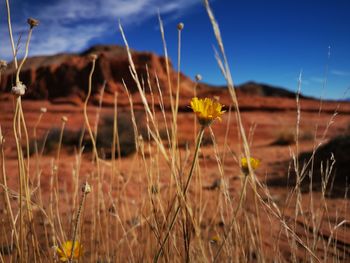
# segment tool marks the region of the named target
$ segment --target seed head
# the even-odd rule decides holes
[[[43,107],[41,107],[40,110],[41,113],[46,113],[47,112],[47,108]]]
[[[67,122],[68,120],[68,118],[66,116],[62,116],[61,118],[62,122]]]
[[[87,194],[91,192],[91,186],[87,183],[89,182],[85,182],[82,188],[82,192],[85,194]]]
[[[185,25],[181,22],[177,24],[177,29],[181,31],[182,29],[183,31],[184,26]]]
[[[25,94],[26,86],[21,82],[20,82],[16,85],[18,86],[13,86],[12,89],[12,93],[16,96],[23,96]]]
[[[89,54],[89,59],[93,61],[97,59],[98,58],[97,54],[93,53],[91,54]]]
[[[195,75],[195,80],[198,82],[202,80],[202,76],[200,74],[196,74],[198,75]]]
[[[27,22],[30,26],[32,28],[39,25],[39,20],[33,18],[29,18],[28,17]]]

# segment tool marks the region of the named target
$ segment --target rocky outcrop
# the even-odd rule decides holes
[[[123,92],[123,80],[131,93],[134,93],[137,89],[129,71],[129,64],[125,48],[118,46],[108,46],[95,46],[80,54],[61,54],[50,56],[32,57],[27,60],[21,72],[20,79],[28,87],[25,98],[36,99],[46,99],[53,100],[59,98],[79,97],[83,98],[88,88],[88,77],[91,65],[88,55],[94,53],[98,55],[96,66],[93,77],[92,93],[96,94],[106,81],[106,93]],[[132,51],[133,58],[138,74],[144,85],[145,91],[149,90],[148,80],[152,89],[157,90],[157,79],[164,95],[168,90],[168,82],[165,65],[165,59],[150,52],[140,52]],[[15,79],[15,73],[14,66],[10,64],[9,68],[3,73],[0,85],[0,91],[10,91]],[[181,73],[181,83],[180,88],[182,95],[192,94],[193,82]],[[170,64],[170,77],[172,85],[176,87],[177,74]]]

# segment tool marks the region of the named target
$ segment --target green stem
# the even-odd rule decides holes
[[[194,168],[196,163],[200,147],[201,142],[204,134],[205,126],[202,125],[201,129],[197,138],[197,141],[194,155],[193,159],[188,178],[187,179],[185,186],[182,193],[183,197],[185,197],[192,177],[193,175]],[[158,262],[160,256],[166,243],[175,224],[175,222],[181,208],[181,205],[179,204],[171,221],[169,228],[161,245],[158,251],[153,260],[154,263]]]

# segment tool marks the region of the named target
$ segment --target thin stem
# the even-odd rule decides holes
[[[188,189],[193,173],[195,165],[196,164],[199,151],[201,142],[203,138],[205,127],[206,126],[201,126],[201,131],[200,129],[199,135],[197,141],[196,147],[192,164],[190,170],[188,178],[183,191],[183,195],[186,195]]]
[[[60,157],[61,148],[63,139],[64,132],[65,126],[66,121],[64,120],[62,120],[62,123],[59,137],[58,150],[57,148],[56,163],[57,169],[58,169]]]
[[[16,246],[19,250],[19,241],[18,234],[16,228],[15,221],[11,205],[9,193],[9,189],[7,183],[6,173],[5,166],[4,146],[4,141],[5,141],[2,135],[1,126],[0,129],[0,161],[1,171],[0,171],[2,175],[4,192],[5,199],[5,203],[7,207],[7,209],[12,226],[16,242]]]
[[[181,62],[181,31],[183,30],[178,30],[178,60],[177,71],[178,69],[177,76],[177,86],[175,103],[174,118],[174,134],[177,134],[177,118],[179,103],[180,84],[181,68],[180,70]],[[174,147],[176,146],[175,144]]]
[[[229,229],[224,235],[223,241],[218,249],[214,258],[213,263],[217,261],[220,253],[228,237],[232,230],[233,225],[237,217],[237,215],[242,205],[244,196],[245,196],[246,189],[249,176],[247,175],[245,175],[244,179],[243,186],[242,190],[240,194],[239,201],[238,205],[235,210],[234,213],[233,217],[229,225]]]
[[[87,193],[88,192],[83,192],[83,194],[82,199],[77,212],[77,216],[74,228],[74,231],[72,241],[72,246],[70,255],[69,260],[69,262],[72,262],[74,253],[74,248],[77,236],[79,225],[80,217],[84,203]],[[80,247],[79,249],[79,254],[80,252]]]
[[[185,198],[188,189],[190,184],[191,179],[193,174],[194,168],[196,164],[199,151],[201,142],[204,134],[205,126],[202,126],[198,136],[197,138],[197,142],[193,159],[188,178],[187,179],[185,186],[182,193],[182,197]],[[163,250],[164,246],[168,239],[171,231],[174,226],[175,222],[181,208],[181,205],[179,205],[176,210],[174,215],[171,221],[169,228],[161,245],[157,253],[154,258],[153,262],[155,263],[158,262],[160,256]]]
[[[24,57],[19,66],[17,70],[16,77],[16,84],[17,86],[20,81],[19,76],[19,74],[28,56],[29,46],[30,41],[33,29],[34,28],[30,27],[26,43],[25,53]]]
[[[36,123],[35,124],[33,132],[34,142],[34,146],[36,161],[36,173],[38,177],[38,183],[39,181],[39,157],[38,142],[37,133],[37,129],[39,125],[43,115],[43,112],[41,112]]]
[[[21,156],[22,150],[20,144],[18,135],[17,124],[19,116],[19,108],[20,98],[19,96],[16,100],[16,104],[15,111],[13,119],[13,130],[15,138],[18,157],[19,180],[19,216],[20,220],[19,233],[19,245],[18,249],[20,260],[21,263],[22,261],[22,257],[21,253],[23,250],[23,221],[22,200],[22,192],[23,188],[22,181],[22,173]]]
[[[84,116],[85,124],[86,124],[89,135],[91,139],[91,141],[93,145],[93,151],[96,159],[98,174],[100,173],[99,159],[97,150],[95,138],[92,131],[89,121],[87,113],[87,106],[89,99],[91,95],[92,83],[92,77],[95,67],[96,62],[96,58],[93,58],[92,61],[92,65],[89,76],[88,93],[84,103],[84,110],[83,108]]]
[[[17,61],[17,56],[13,38],[12,28],[11,21],[11,17],[9,1],[7,0],[6,1],[7,13],[8,27],[9,33],[11,44],[12,51],[14,60],[15,67],[17,70],[18,66]]]

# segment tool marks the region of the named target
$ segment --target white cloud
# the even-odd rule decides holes
[[[325,79],[320,77],[311,77],[310,80],[312,82],[320,83],[324,83],[325,81]]]
[[[61,52],[72,52],[79,51],[88,47],[89,43],[95,38],[102,37],[109,32],[114,25],[117,32],[117,22],[119,18],[123,26],[129,26],[144,21],[149,18],[156,15],[159,9],[162,15],[173,16],[190,8],[197,4],[201,4],[201,0],[79,0],[67,0],[37,1],[22,0],[13,3],[11,12],[14,37],[17,39],[22,32],[22,47],[27,35],[27,26],[24,22],[26,17],[33,17],[39,19],[41,24],[34,32],[30,47],[30,55],[49,54],[53,54]],[[0,5],[0,58],[11,60],[11,51],[7,28],[5,8],[3,1]]]
[[[106,24],[100,24],[98,25],[88,25],[84,26],[80,25],[73,28],[63,27],[57,27],[52,31],[53,28],[49,28],[49,31],[44,31],[39,34],[33,37],[33,41],[30,47],[31,55],[46,55],[67,51],[74,52],[79,51],[86,48],[87,43],[97,35],[102,34],[106,28]],[[35,44],[39,42],[41,44]]]
[[[333,75],[342,76],[350,76],[350,71],[336,70],[332,70],[331,72]]]

